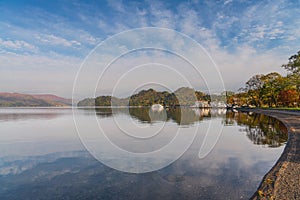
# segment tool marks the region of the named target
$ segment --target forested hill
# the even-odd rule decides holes
[[[54,107],[71,106],[72,104],[72,100],[70,99],[66,99],[55,95],[47,94],[43,94],[33,95],[17,93],[9,93],[3,92],[1,93],[0,94],[0,107]]]
[[[160,92],[153,89],[143,90],[138,93],[126,98],[119,98],[108,96],[101,96],[94,98],[88,98],[81,101],[76,105],[80,106],[119,106],[150,106],[154,104],[159,104],[167,106],[184,105],[194,105],[197,100],[210,101],[210,96],[199,91],[196,91],[190,88],[182,87],[177,90],[173,93],[165,91]]]

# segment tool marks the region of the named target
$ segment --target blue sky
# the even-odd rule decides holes
[[[285,73],[279,66],[287,61],[288,57],[300,50],[300,1],[290,1],[286,0],[270,1],[225,0],[213,1],[124,1],[119,0],[105,1],[7,1],[0,1],[0,91],[34,93],[52,93],[67,97],[71,96],[74,78],[83,60],[94,47],[102,41],[115,34],[135,28],[150,27],[157,27],[173,29],[191,37],[204,47],[219,67],[227,89],[236,90],[242,86],[245,81],[254,74],[275,71]]]

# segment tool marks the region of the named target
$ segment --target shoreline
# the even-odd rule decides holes
[[[281,110],[250,109],[239,109],[239,111],[244,112],[252,112],[266,115],[275,118],[283,123],[287,129],[288,136],[288,140],[283,152],[275,164],[267,174],[263,178],[257,190],[250,199],[254,200],[263,199],[276,199],[280,200],[287,199],[291,200],[294,199],[300,199],[300,112]]]

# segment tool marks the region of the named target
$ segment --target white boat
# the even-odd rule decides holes
[[[154,104],[151,106],[151,110],[154,112],[160,112],[165,109],[164,108],[162,105],[158,104]]]

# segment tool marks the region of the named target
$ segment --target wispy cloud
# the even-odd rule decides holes
[[[152,1],[149,6],[150,18],[151,16],[150,20],[149,20],[152,26],[167,28],[174,29],[176,28],[177,14],[173,11],[169,10],[171,9],[166,8],[162,2]]]
[[[233,2],[233,0],[226,0],[225,2],[224,0],[224,5],[226,5]]]
[[[45,34],[38,34],[37,36],[36,34],[36,39],[37,39],[41,42],[50,45],[61,45],[66,47],[79,46],[81,45],[81,43],[75,40],[68,40],[62,37],[59,37],[52,34],[47,35]]]
[[[107,2],[109,6],[115,10],[119,11],[120,12],[125,12],[125,9],[123,5],[122,0],[108,0]]]
[[[12,69],[17,69],[14,73],[21,71],[25,73],[28,67],[45,66],[44,70],[48,67],[53,69],[53,78],[55,73],[60,75],[62,70],[72,69],[70,74],[75,74],[77,67],[86,55],[100,42],[113,35],[130,29],[150,26],[174,29],[189,36],[201,44],[211,55],[218,65],[229,88],[236,89],[236,85],[240,85],[248,78],[257,72],[282,71],[279,66],[292,54],[299,50],[300,34],[300,2],[284,0],[274,1],[268,0],[263,2],[241,1],[230,0],[218,1],[129,1],[114,0],[89,3],[79,1],[63,4],[59,1],[54,1],[50,4],[27,3],[26,9],[16,7],[16,3],[1,9],[4,17],[0,21],[0,69],[7,72]],[[187,45],[181,41],[173,41],[179,49]],[[44,85],[51,84],[50,77],[49,82],[45,81]],[[138,38],[133,38],[137,42]]]
[[[35,46],[24,41],[18,40],[3,40],[1,37],[0,40],[0,47],[4,49],[9,51],[14,50],[22,50],[20,51],[24,52],[28,51],[35,52],[38,50],[38,47]]]

